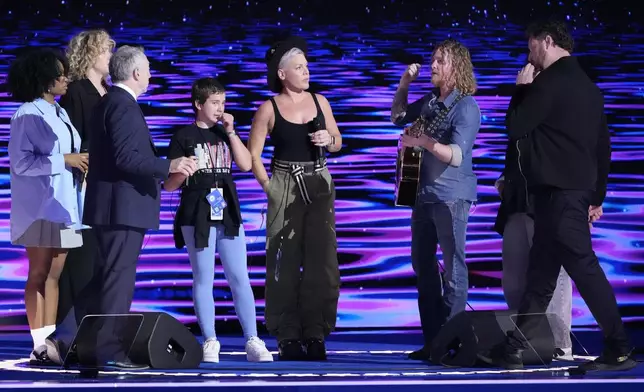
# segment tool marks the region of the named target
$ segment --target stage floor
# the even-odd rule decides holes
[[[429,365],[423,362],[407,360],[406,353],[416,348],[420,337],[415,333],[372,332],[368,333],[340,333],[332,335],[328,342],[329,360],[325,362],[278,362],[259,364],[246,361],[241,337],[220,337],[222,344],[221,362],[217,364],[203,364],[198,370],[168,371],[157,370],[100,372],[96,378],[88,378],[74,370],[29,367],[28,360],[30,339],[28,334],[0,334],[0,390],[21,389],[58,390],[65,387],[77,390],[123,387],[130,390],[144,388],[166,389],[173,388],[233,388],[237,391],[252,390],[279,390],[336,391],[341,390],[360,391],[411,390],[415,391],[444,389],[464,391],[472,386],[496,391],[509,390],[520,386],[525,390],[538,391],[554,388],[569,391],[604,390],[614,385],[621,391],[644,391],[644,366],[640,365],[632,371],[623,373],[593,373],[583,376],[570,376],[567,371],[589,357],[576,356],[576,362],[555,361],[548,367],[533,367],[520,371],[508,371],[486,368],[449,368]],[[599,332],[577,332],[577,336],[591,353],[598,348]],[[269,349],[275,351],[275,340],[266,339]]]

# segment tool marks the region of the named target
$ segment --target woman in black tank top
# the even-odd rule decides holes
[[[325,339],[335,327],[340,282],[335,229],[335,187],[326,165],[326,152],[337,152],[341,148],[342,140],[329,103],[322,95],[307,92],[309,85],[306,42],[297,36],[272,45],[266,55],[269,89],[278,94],[262,104],[255,115],[251,129],[248,146],[253,160],[252,170],[268,197],[266,244],[266,279],[265,318],[268,331],[278,339],[279,360],[326,360]],[[274,147],[271,168],[272,175],[270,180],[261,159],[265,141],[269,134]]]

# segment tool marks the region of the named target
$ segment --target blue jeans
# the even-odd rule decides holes
[[[239,235],[235,237],[228,237],[224,235],[224,226],[219,224],[210,228],[208,248],[195,249],[194,226],[181,226],[182,231],[188,251],[193,273],[193,294],[196,314],[204,339],[216,338],[215,329],[215,307],[213,295],[213,287],[215,272],[215,259],[216,251],[218,249],[226,278],[231,290],[235,309],[246,338],[257,336],[256,315],[254,296],[251,288],[247,266],[247,257],[245,237],[243,226],[239,227]]]
[[[467,299],[468,283],[468,271],[465,260],[466,229],[471,203],[465,200],[457,200],[452,202],[420,203],[415,206],[412,215],[412,266],[417,277],[418,301],[421,325],[426,346],[429,347],[442,326],[447,320],[465,309]],[[436,255],[439,244],[443,253],[444,273],[441,277]]]

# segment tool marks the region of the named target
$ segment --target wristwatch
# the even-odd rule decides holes
[[[234,130],[227,132],[227,134],[230,138],[231,137],[236,135],[236,131]]]

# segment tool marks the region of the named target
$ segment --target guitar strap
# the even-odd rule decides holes
[[[432,136],[437,130],[440,125],[452,109],[460,100],[467,95],[460,93],[454,100],[449,107],[446,107],[440,111],[438,113],[434,118],[427,128],[423,130],[426,134],[429,130],[429,135],[427,136]]]

